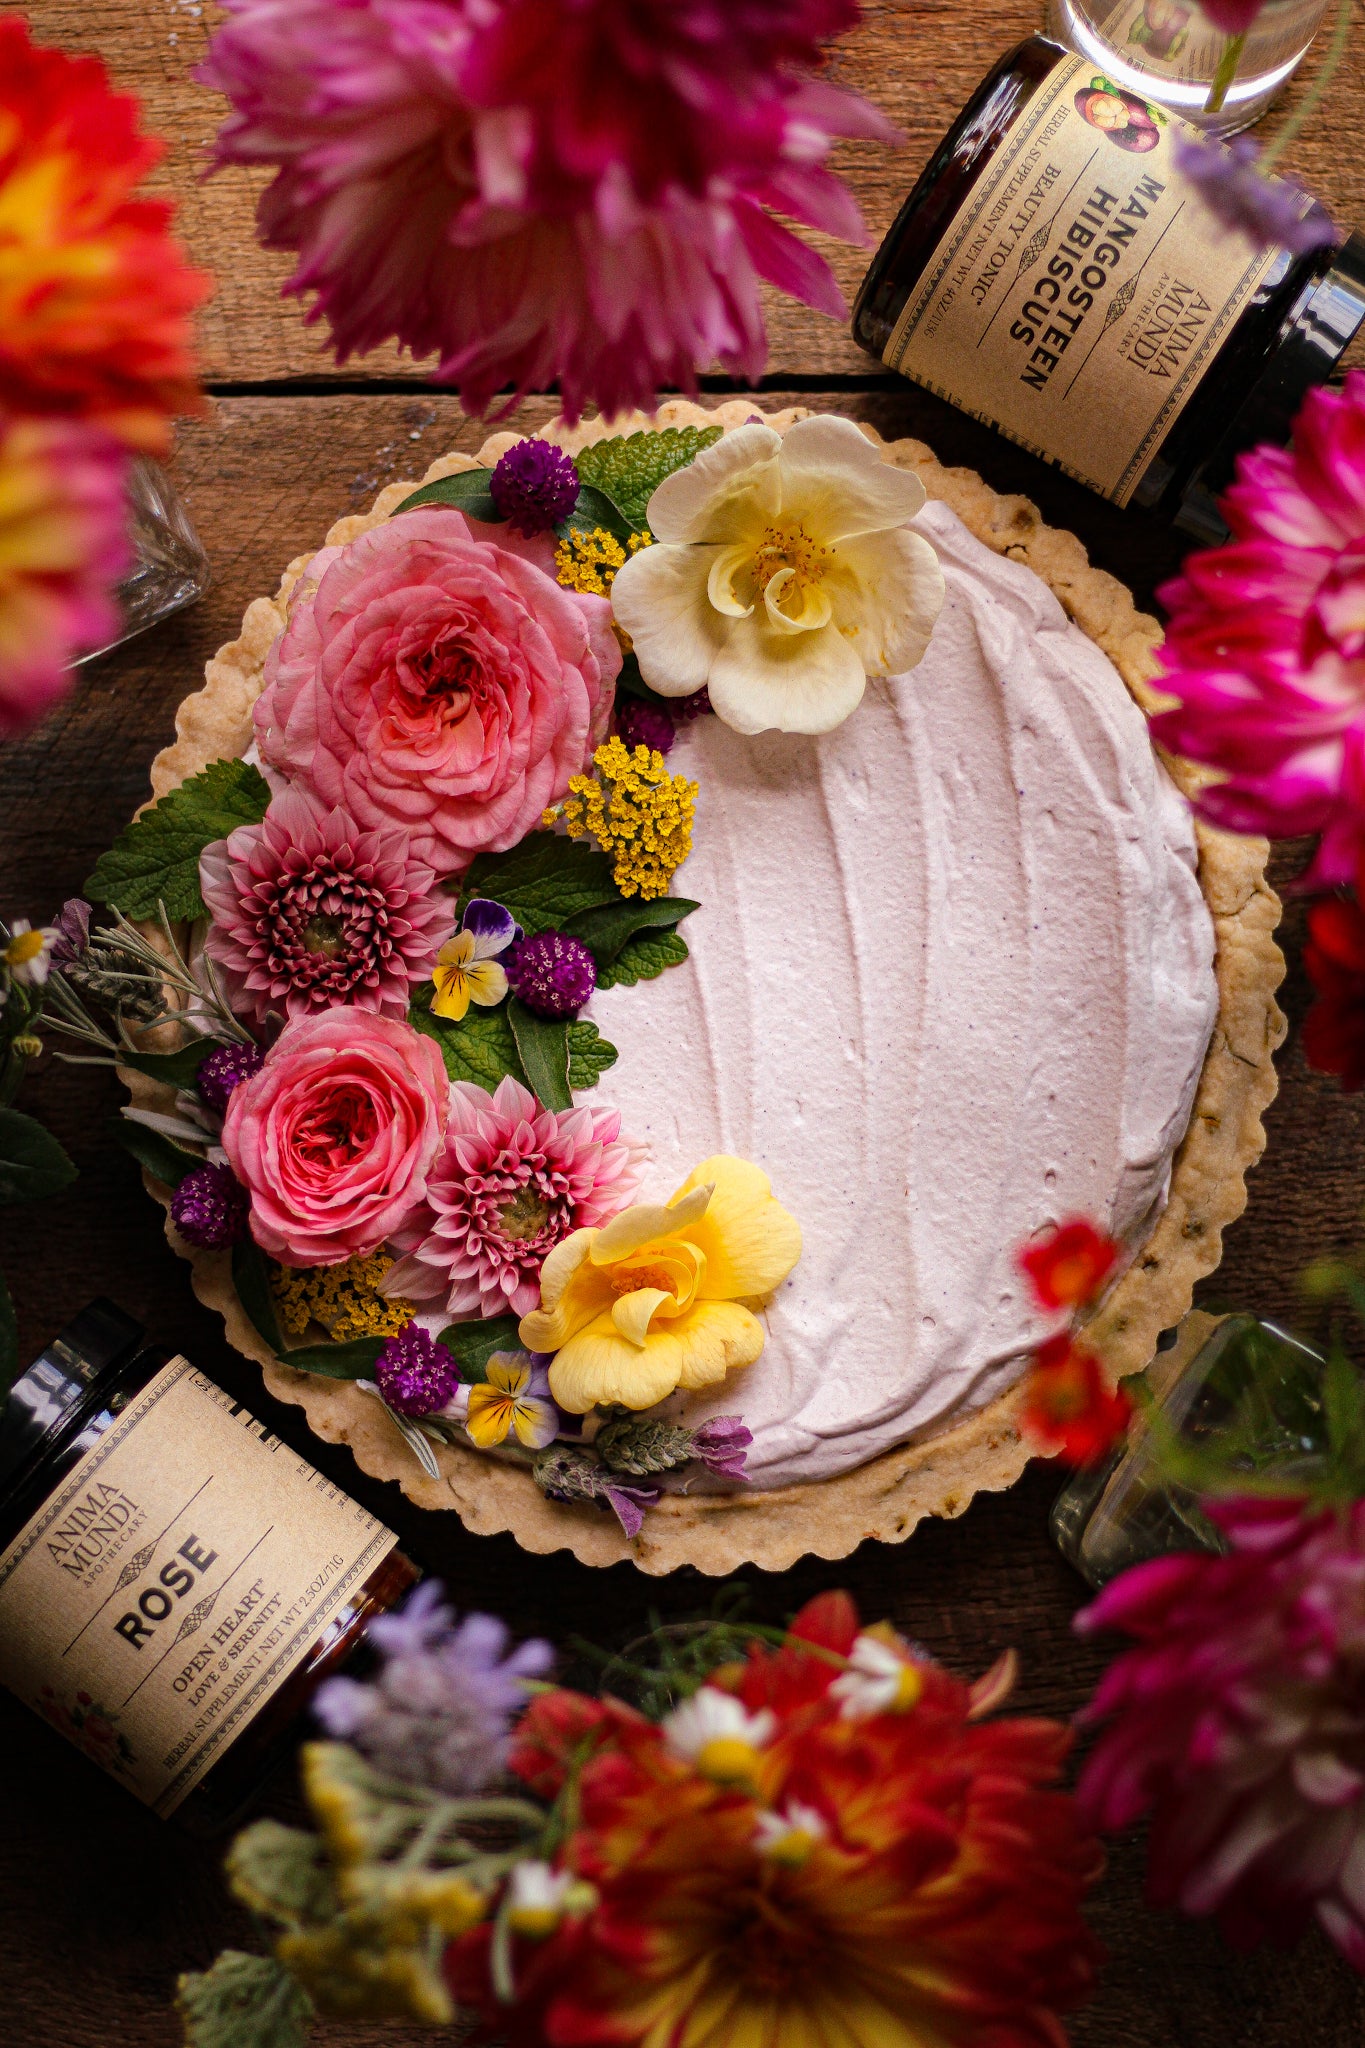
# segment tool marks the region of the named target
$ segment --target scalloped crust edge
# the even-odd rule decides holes
[[[312,1431],[328,1442],[347,1444],[370,1477],[396,1482],[418,1507],[456,1511],[472,1533],[510,1533],[530,1553],[569,1549],[585,1565],[606,1566],[628,1559],[648,1575],[663,1575],[686,1564],[717,1577],[748,1563],[777,1572],[805,1555],[840,1559],[865,1540],[903,1541],[926,1516],[960,1516],[977,1492],[1004,1490],[1019,1477],[1031,1454],[1020,1435],[1018,1387],[942,1434],[891,1449],[849,1473],[821,1482],[724,1495],[667,1494],[632,1542],[607,1513],[545,1500],[524,1468],[455,1447],[439,1448],[440,1481],[425,1478],[378,1404],[354,1385],[300,1372],[272,1355],[235,1298],[227,1254],[195,1251],[178,1236],[167,1215],[167,1239],[191,1265],[196,1296],[222,1316],[232,1346],[261,1363],[269,1392],[303,1408]],[[1115,1378],[1147,1365],[1160,1335],[1190,1310],[1193,1287],[1220,1262],[1223,1232],[1246,1206],[1245,1174],[1264,1150],[1263,1116],[1278,1088],[1273,1058],[1287,1027],[1274,996],[1286,970],[1274,937],[1281,905],[1264,878],[1268,843],[1198,826],[1200,880],[1214,919],[1220,1007],[1188,1128],[1174,1163],[1168,1200],[1151,1236],[1088,1326],[1088,1337]],[[930,497],[946,501],[983,543],[1030,566],[1116,666],[1139,705],[1151,709],[1161,629],[1118,580],[1091,565],[1076,535],[1047,526],[1028,498],[998,495],[973,470],[943,467],[922,442],[888,442],[863,425],[885,460],[920,474]],[[241,634],[207,663],[205,687],[180,704],[174,741],[153,762],[152,787],[157,798],[215,758],[245,750],[267,650],[283,625],[285,603],[309,556],[286,568],[276,598],[257,598],[245,612]],[[570,451],[604,435],[652,425],[721,424],[727,432],[755,418],[755,406],[742,398],[708,410],[687,401],[668,401],[656,415],[545,431]],[[340,545],[387,519],[417,484],[387,485],[369,512],[334,523],[325,544]],[[520,436],[504,431],[489,438],[476,457],[454,452],[434,461],[421,481],[492,462]],[[124,1070],[135,1101],[164,1104],[168,1090]],[[1191,795],[1202,777],[1189,763],[1167,761],[1177,785]],[[781,432],[810,409],[792,408],[763,416]],[[144,1173],[148,1190],[168,1207],[169,1192]]]

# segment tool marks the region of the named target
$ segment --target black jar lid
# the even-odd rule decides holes
[[[28,1467],[61,1435],[65,1424],[86,1404],[92,1392],[111,1377],[143,1347],[144,1327],[106,1298],[91,1302],[68,1323],[12,1386],[0,1416],[0,1494],[23,1467]]]

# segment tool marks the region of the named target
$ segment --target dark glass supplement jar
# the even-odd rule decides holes
[[[1120,505],[1158,508],[1195,534],[1220,534],[1215,498],[1230,479],[1236,452],[1259,441],[1284,441],[1306,390],[1329,374],[1365,316],[1365,241],[1360,236],[1298,257],[1220,226],[1175,166],[1172,145],[1185,124],[1112,84],[1088,61],[1034,35],[996,64],[941,143],[874,258],[854,309],[853,336],[868,352]]]
[[[83,1310],[15,1383],[0,1417],[0,1681],[149,1806],[201,1832],[228,1822],[287,1750],[316,1687],[361,1648],[369,1622],[393,1606],[420,1576],[388,1531],[183,1358],[145,1347],[142,1327],[105,1300]]]

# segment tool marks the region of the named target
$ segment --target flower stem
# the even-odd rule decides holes
[[[1263,175],[1281,158],[1318,108],[1345,54],[1350,38],[1353,0],[1339,0],[1330,41],[1321,65],[1302,101],[1260,157],[1258,168]]]
[[[1216,113],[1222,110],[1229,89],[1235,77],[1245,44],[1246,36],[1244,32],[1226,40],[1204,109],[1204,113]]]

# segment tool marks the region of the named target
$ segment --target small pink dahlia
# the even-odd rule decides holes
[[[600,1225],[629,1204],[643,1164],[643,1148],[620,1134],[620,1113],[611,1108],[579,1106],[567,1112],[543,1111],[529,1092],[508,1075],[493,1094],[472,1083],[453,1083],[444,1148],[428,1175],[425,1196],[392,1239],[394,1248],[407,1254],[385,1275],[384,1291],[418,1303],[442,1302],[452,1315],[525,1314],[538,1305],[540,1266],[551,1249],[574,1229]]]
[[[343,808],[328,809],[291,788],[274,798],[262,822],[240,827],[201,855],[201,888],[210,917],[204,948],[221,973],[231,1005],[242,1017],[262,1021],[272,1009],[293,1020],[340,1004],[406,1018],[411,986],[429,979],[440,947],[454,928],[454,904],[435,892],[435,871],[410,855],[407,835],[400,829],[362,830]]]
[[[231,0],[200,75],[233,103],[217,141],[217,162],[276,168],[257,214],[262,241],[300,256],[287,290],[317,294],[311,317],[329,320],[339,360],[393,338],[419,356],[440,353],[439,371],[477,412],[509,385],[516,396],[557,383],[570,421],[590,398],[607,414],[651,404],[660,387],[690,390],[713,362],[753,379],[766,361],[759,278],[838,318],[845,308],[830,267],[768,211],[854,242],[866,238],[854,198],[824,165],[835,135],[894,140],[897,131],[858,94],[803,75],[820,62],[822,43],[859,20],[858,0]]]
[[[1138,1640],[1111,1665],[1083,1719],[1105,1724],[1077,1788],[1083,1814],[1100,1830],[1126,1829],[1151,1810],[1148,1891],[1154,1903],[1217,1916],[1226,1936],[1239,1946],[1292,1943],[1315,1916],[1354,1968],[1365,1971],[1365,1501],[1339,1513],[1314,1509],[1298,1500],[1247,1498],[1205,1504],[1231,1544],[1230,1555],[1182,1554],[1137,1567],[1117,1578],[1076,1621],[1083,1633],[1117,1626]]]
[[[1159,687],[1181,701],[1152,721],[1161,744],[1223,771],[1223,779],[1200,793],[1198,807],[1215,825],[1279,837],[1317,831],[1323,836],[1307,881],[1330,886],[1351,879],[1365,833],[1365,373],[1355,370],[1339,391],[1310,392],[1295,422],[1293,448],[1260,447],[1239,458],[1237,478],[1222,501],[1234,538],[1229,545],[1190,556],[1181,576],[1158,593],[1171,614]]]

